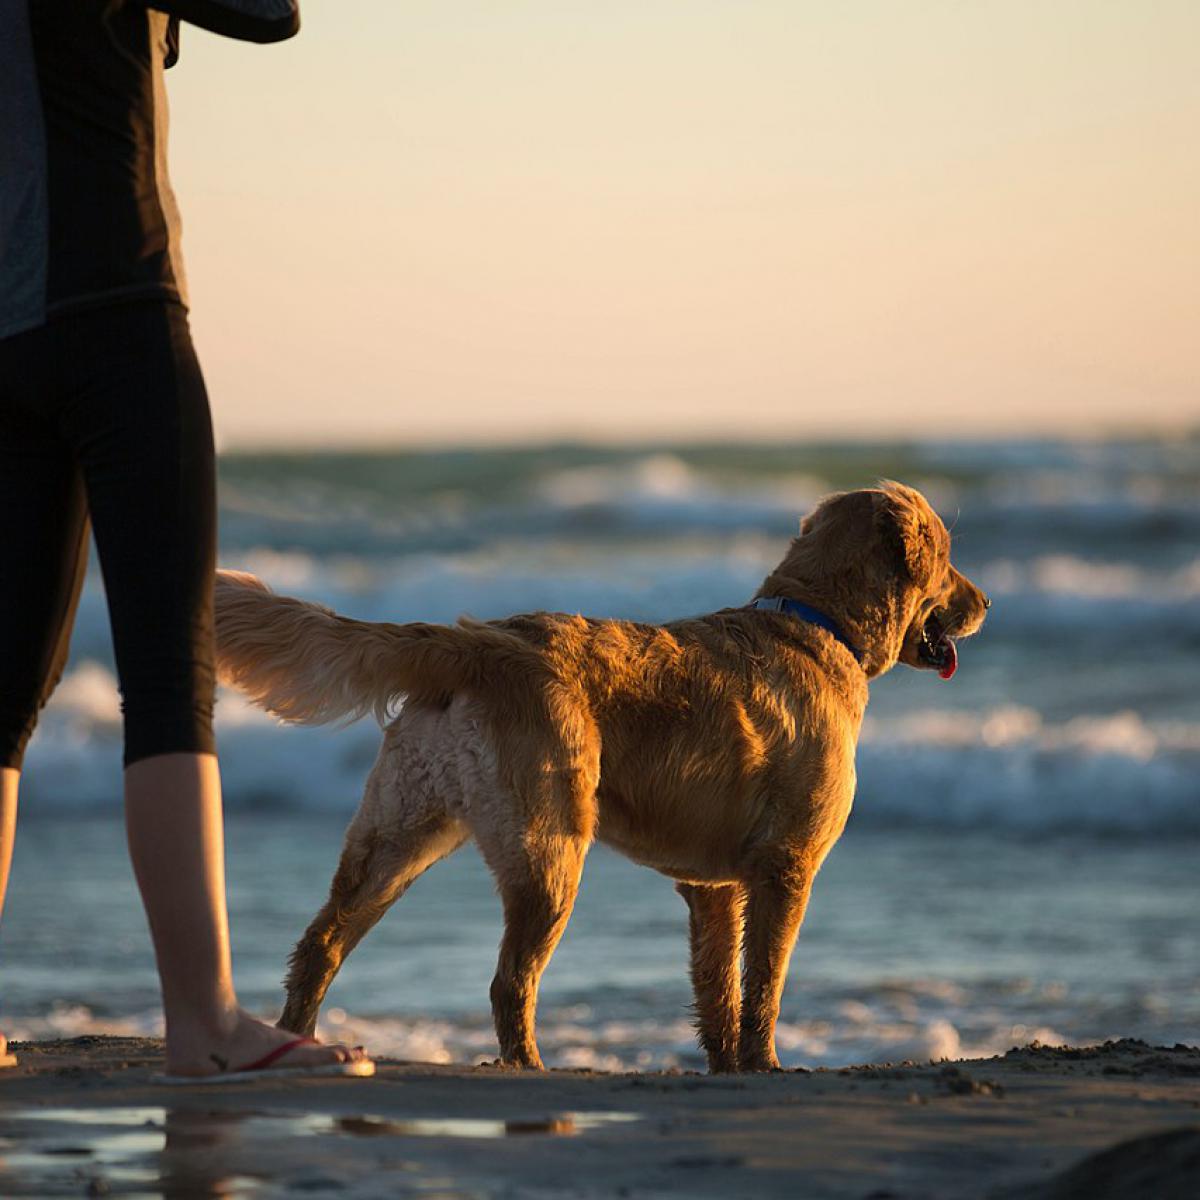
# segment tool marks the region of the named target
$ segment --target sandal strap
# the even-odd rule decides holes
[[[307,1037],[298,1037],[278,1046],[254,1062],[236,1068],[236,1072],[250,1072],[266,1069],[292,1050],[299,1046],[307,1044],[317,1044],[315,1039]]]

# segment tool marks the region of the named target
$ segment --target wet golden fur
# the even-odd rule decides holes
[[[310,1033],[323,996],[346,955],[422,871],[473,836],[496,878],[504,907],[505,929],[491,995],[502,1062],[539,1068],[534,1026],[538,982],[569,918],[587,850],[595,838],[674,878],[689,908],[692,970],[699,1037],[714,1072],[775,1067],[774,1030],[787,964],[816,873],[847,821],[855,788],[854,751],[868,695],[867,682],[900,661],[918,667],[921,629],[931,611],[959,638],[979,629],[987,601],[949,562],[949,533],[918,491],[889,484],[828,497],[815,509],[757,595],[802,600],[833,618],[859,652],[862,664],[824,629],[786,615],[740,607],[658,626],[545,612],[453,626],[364,623],[299,600],[276,596],[251,576],[220,573],[217,596],[219,663],[224,678],[284,720],[319,723],[374,713],[386,722],[380,753],[349,831],[329,899],[293,951],[281,1026]]]

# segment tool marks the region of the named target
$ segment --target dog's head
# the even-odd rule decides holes
[[[837,621],[859,652],[869,677],[880,675],[898,661],[915,668],[935,670],[946,680],[957,670],[956,641],[978,631],[991,601],[950,563],[950,536],[943,523],[919,491],[888,480],[876,488],[836,494],[825,498],[804,520],[787,558],[764,584],[763,595],[790,595],[816,605]]]

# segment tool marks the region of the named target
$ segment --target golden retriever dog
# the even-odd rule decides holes
[[[540,979],[570,917],[588,848],[595,838],[674,879],[690,911],[690,958],[699,1040],[713,1072],[775,1070],[774,1032],[788,963],[816,874],[847,822],[855,789],[855,750],[871,681],[899,662],[950,677],[957,664],[956,640],[978,631],[990,601],[950,563],[950,537],[941,520],[917,491],[888,481],[879,487],[829,496],[804,520],[786,555],[749,604],[658,626],[542,612],[482,623],[464,618],[455,625],[364,623],[301,600],[275,595],[253,576],[221,572],[217,592],[218,660],[223,678],[286,722],[321,723],[375,713],[386,728],[362,801],[348,829],[329,897],[291,954],[282,1027],[311,1034],[326,990],[348,954],[424,870],[473,837],[497,882],[505,925],[490,997],[502,1064],[540,1069],[534,1014]]]

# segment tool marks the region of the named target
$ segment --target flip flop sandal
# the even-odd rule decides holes
[[[369,1077],[375,1075],[376,1065],[370,1058],[346,1062],[285,1067],[272,1067],[279,1059],[298,1046],[319,1044],[313,1038],[301,1037],[280,1045],[256,1061],[232,1070],[204,1076],[186,1076],[159,1074],[152,1077],[152,1083],[168,1086],[202,1086],[270,1079],[328,1077]]]

